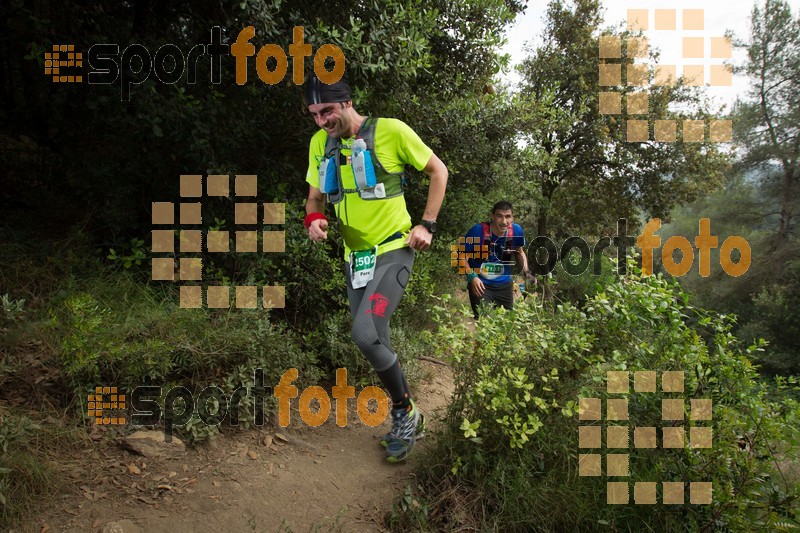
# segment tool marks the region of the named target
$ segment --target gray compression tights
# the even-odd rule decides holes
[[[352,334],[355,343],[371,364],[390,393],[395,404],[400,403],[402,398],[408,396],[408,386],[397,362],[397,355],[391,346],[389,325],[391,316],[399,304],[410,276],[414,260],[414,251],[407,247],[382,254],[377,257],[375,274],[365,287],[358,289],[352,287],[349,264],[346,265],[347,291],[353,321]]]

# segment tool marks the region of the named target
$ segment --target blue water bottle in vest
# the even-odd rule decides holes
[[[356,184],[358,190],[371,189],[376,186],[377,181],[370,153],[366,148],[366,142],[359,138],[354,141],[352,148],[351,163]]]
[[[327,157],[320,163],[319,172],[320,192],[328,194],[335,194],[339,191],[338,180],[336,173],[336,163],[333,158]]]

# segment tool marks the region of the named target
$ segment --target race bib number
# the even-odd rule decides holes
[[[501,263],[494,263],[488,262],[482,264],[480,270],[483,277],[487,279],[496,279],[504,275],[505,271],[505,266]]]
[[[356,289],[364,287],[369,281],[373,279],[376,265],[377,255],[377,245],[375,248],[363,251],[351,252],[350,264],[352,279],[352,286]]]

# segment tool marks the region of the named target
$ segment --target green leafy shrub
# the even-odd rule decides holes
[[[324,243],[316,243],[309,240],[306,229],[299,223],[304,217],[304,202],[284,202],[286,225],[264,228],[285,231],[285,253],[249,254],[235,253],[235,246],[231,247],[231,253],[208,253],[204,258],[204,267],[209,273],[208,279],[215,283],[249,285],[279,285],[286,288],[285,308],[272,311],[276,316],[285,319],[286,323],[298,331],[308,331],[319,325],[326,317],[347,307],[344,271],[343,250],[338,246],[339,241],[337,224],[331,222],[328,240]]]
[[[741,326],[736,336],[745,340],[763,337],[769,341],[770,349],[759,355],[759,361],[765,371],[774,374],[790,375],[800,373],[800,349],[797,344],[800,337],[800,260],[788,262],[782,281],[765,285],[752,297],[739,321]]]
[[[598,260],[599,264],[599,273],[595,266],[595,257],[592,257],[586,270],[578,275],[569,274],[564,268],[562,259],[556,266],[553,274],[556,289],[556,295],[560,300],[570,302],[579,307],[583,307],[588,300],[605,287],[616,280],[616,261],[601,253]],[[579,264],[579,251],[572,249],[569,260],[574,264]]]
[[[37,502],[46,501],[47,494],[59,490],[63,483],[63,465],[53,460],[53,451],[57,449],[63,451],[64,447],[74,443],[74,434],[47,424],[40,424],[28,417],[8,414],[0,410],[0,526],[5,530],[16,526],[24,529],[24,519],[29,518],[29,514]]]
[[[223,375],[221,379],[208,375],[190,382],[195,398],[207,386],[219,387],[226,399],[230,399],[238,388],[251,389],[254,385],[254,372],[259,368],[263,373],[265,386],[275,386],[285,372],[291,368],[298,369],[298,378],[295,385],[301,389],[317,382],[321,374],[317,367],[315,354],[303,351],[297,338],[285,326],[273,322],[266,316],[258,312],[246,313],[234,312],[228,313],[224,328],[224,339],[219,339],[215,344],[225,347],[227,352],[213,373]],[[177,435],[194,444],[214,438],[220,430],[230,425],[231,415],[226,416],[219,426],[205,424],[196,413],[185,425],[177,428]],[[238,406],[238,427],[244,429],[253,427],[254,395],[248,394],[240,399]],[[263,408],[266,417],[276,404],[273,397],[266,396]],[[217,406],[210,410],[216,413]]]
[[[0,297],[0,352],[8,349],[17,344],[22,336],[23,325],[26,314],[24,299],[17,300],[13,299],[7,294],[2,294]],[[5,357],[0,363],[0,375],[6,364]]]
[[[800,405],[789,397],[770,401],[767,388],[760,384],[751,357],[761,348],[755,345],[742,354],[731,332],[732,320],[688,306],[688,296],[661,277],[644,277],[630,264],[628,276],[604,286],[579,310],[567,303],[547,310],[533,297],[508,312],[499,309],[482,318],[472,335],[450,316],[439,317],[447,327],[440,327],[437,339],[441,352],[453,360],[455,391],[440,438],[425,461],[422,477],[427,520],[437,528],[474,527],[503,530],[530,530],[532,523],[540,530],[596,530],[605,525],[617,530],[651,529],[668,531],[690,529],[770,530],[798,525],[798,481],[787,476],[785,466],[798,458]],[[712,505],[607,505],[605,477],[578,476],[578,453],[592,453],[578,447],[578,401],[580,397],[607,399],[606,376],[611,371],[683,371],[684,400],[710,398],[713,402],[713,420],[665,422],[661,418],[662,397],[661,393],[628,392],[630,427],[683,426],[688,436],[695,425],[713,428],[713,448],[643,449],[629,446],[630,476],[617,481],[712,481],[714,488]],[[391,522],[397,530],[413,526],[413,515],[398,513]]]
[[[423,253],[416,253],[412,273],[407,286],[400,306],[396,312],[396,317],[398,321],[416,328],[426,328],[431,324],[427,310],[434,302],[434,298],[441,293],[442,289],[452,283],[453,269],[450,265],[450,258],[449,241],[434,239],[432,248]]]
[[[165,340],[145,334],[129,335],[110,308],[104,307],[89,293],[79,293],[67,298],[60,306],[51,310],[51,325],[61,337],[59,354],[66,373],[76,390],[90,389],[99,384],[107,383],[127,388],[145,381],[164,379],[173,366],[170,347]]]
[[[0,307],[2,307],[2,314],[0,314],[0,325],[10,324],[23,318],[24,315],[25,299],[17,300],[11,299],[8,294],[3,294],[0,298]]]
[[[218,386],[228,398],[239,387],[252,387],[254,370],[259,368],[263,371],[266,385],[275,385],[286,370],[297,367],[301,382],[312,385],[319,377],[316,352],[304,351],[301,339],[287,327],[271,318],[268,312],[261,310],[207,310],[178,308],[174,293],[136,283],[132,275],[121,274],[114,287],[102,282],[84,287],[87,291],[75,293],[50,309],[48,333],[82,412],[84,399],[97,385],[116,386],[129,390],[141,385],[161,386],[165,396],[173,386],[182,385],[196,395],[209,385]],[[204,425],[195,417],[183,428],[178,428],[178,433],[192,442],[207,440],[217,434],[217,427]],[[240,427],[249,427],[253,411],[252,398],[245,398],[239,405]]]
[[[320,361],[325,363],[332,369],[343,367],[348,369],[352,379],[358,380],[372,373],[372,367],[354,343],[351,335],[352,321],[349,309],[343,309],[336,313],[325,317],[318,326],[305,336],[304,343],[308,350],[312,350],[319,355]]]
[[[33,432],[41,428],[26,417],[0,416],[0,507],[4,512],[9,504],[10,500],[11,476],[14,470],[9,459],[9,449],[19,445],[20,442],[31,436]]]
[[[114,248],[110,248],[107,259],[111,261],[122,265],[124,269],[128,269],[135,265],[140,266],[148,257],[148,251],[145,246],[144,239],[137,238],[133,238],[129,246],[124,247],[123,251],[119,252]],[[130,252],[125,255],[126,251]]]

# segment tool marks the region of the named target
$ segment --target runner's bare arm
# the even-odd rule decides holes
[[[436,154],[433,154],[422,171],[430,177],[430,184],[428,192],[428,197],[425,210],[422,219],[431,221],[436,220],[444,197],[448,176],[448,171],[446,167]],[[413,227],[406,242],[413,248],[422,251],[429,247],[432,239],[432,235],[423,225],[418,225]]]

